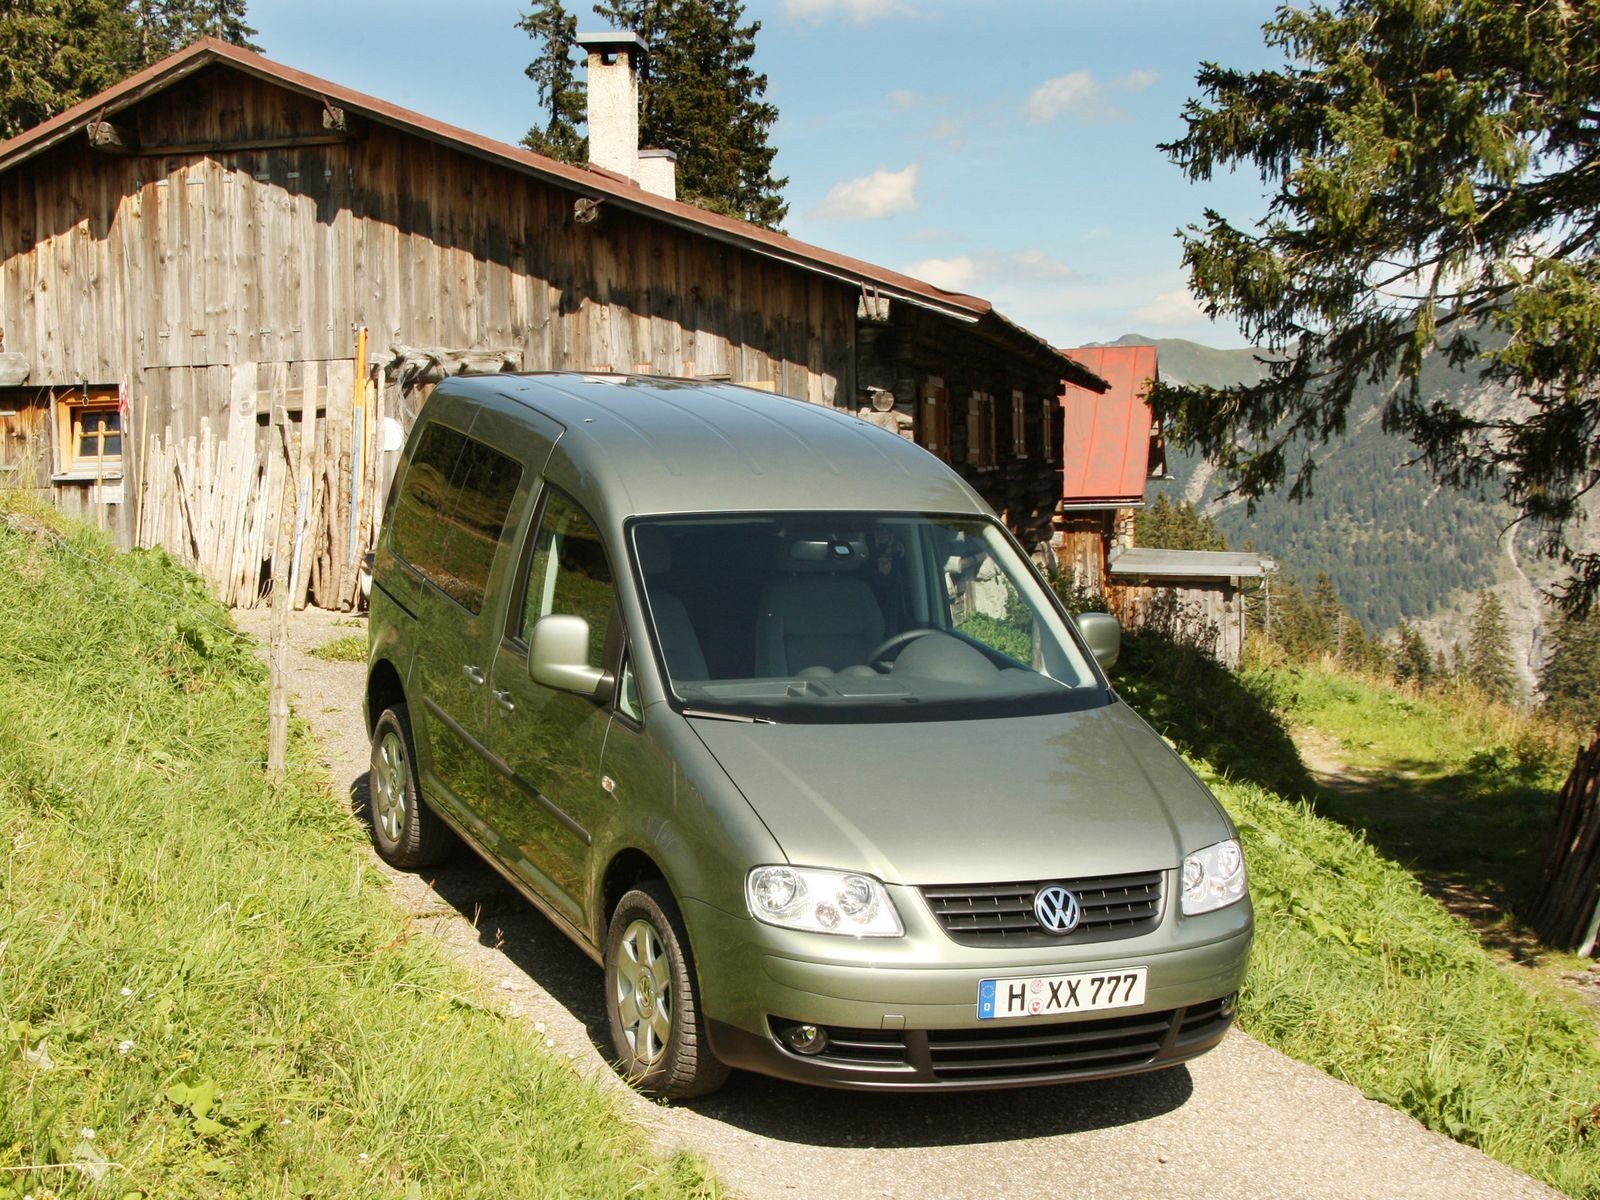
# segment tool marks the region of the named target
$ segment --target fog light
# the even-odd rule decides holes
[[[1219,1016],[1226,1018],[1230,1018],[1234,1015],[1236,1008],[1237,994],[1233,994],[1222,999],[1219,1006]]]
[[[810,1056],[820,1054],[826,1047],[829,1041],[826,1032],[815,1025],[807,1024],[799,1024],[791,1028],[785,1036],[792,1050],[800,1054]]]

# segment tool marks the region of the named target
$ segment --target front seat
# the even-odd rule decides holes
[[[708,668],[699,639],[682,599],[665,587],[665,577],[671,573],[673,566],[671,541],[664,531],[646,526],[639,529],[636,535],[636,546],[641,568],[645,576],[649,604],[660,649],[672,679],[679,681],[703,681],[709,678]]]
[[[756,667],[758,676],[792,676],[814,667],[824,667],[836,672],[849,666],[865,664],[868,655],[884,638],[885,621],[871,588],[857,577],[828,574],[797,574],[781,579],[767,587],[758,616],[756,634]]]

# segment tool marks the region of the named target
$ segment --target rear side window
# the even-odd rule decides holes
[[[390,532],[396,552],[436,586],[475,615],[481,611],[494,558],[521,475],[521,464],[484,444],[444,425],[432,424],[422,433],[398,496]]]

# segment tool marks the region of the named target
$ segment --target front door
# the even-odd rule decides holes
[[[523,581],[492,666],[491,737],[495,753],[510,770],[509,795],[498,809],[507,852],[525,877],[581,928],[587,928],[584,911],[590,845],[611,813],[611,798],[601,786],[601,762],[612,705],[534,683],[528,669],[528,640],[533,626],[543,617],[557,613],[582,617],[589,623],[589,665],[615,671],[622,643],[611,564],[595,524],[569,497],[548,486],[542,512],[523,558]]]

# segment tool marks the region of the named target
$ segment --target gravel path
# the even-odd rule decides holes
[[[1362,1096],[1360,1092],[1234,1031],[1219,1048],[1183,1067],[1114,1081],[992,1093],[939,1096],[877,1096],[806,1088],[737,1072],[725,1090],[691,1108],[656,1106],[624,1087],[607,1067],[600,970],[484,865],[467,855],[424,878],[375,864],[390,879],[396,901],[481,981],[486,994],[621,1097],[622,1107],[667,1146],[685,1144],[708,1159],[721,1178],[746,1197],[833,1200],[858,1197],[966,1198],[1071,1196],[1082,1200],[1190,1197],[1421,1200],[1557,1197],[1553,1190]],[[354,798],[364,793],[368,751],[360,713],[363,666],[313,660],[304,651],[355,630],[347,617],[307,610],[293,616],[290,671],[297,712],[313,726],[338,787]],[[264,609],[235,612],[239,626],[265,640],[269,613]]]

